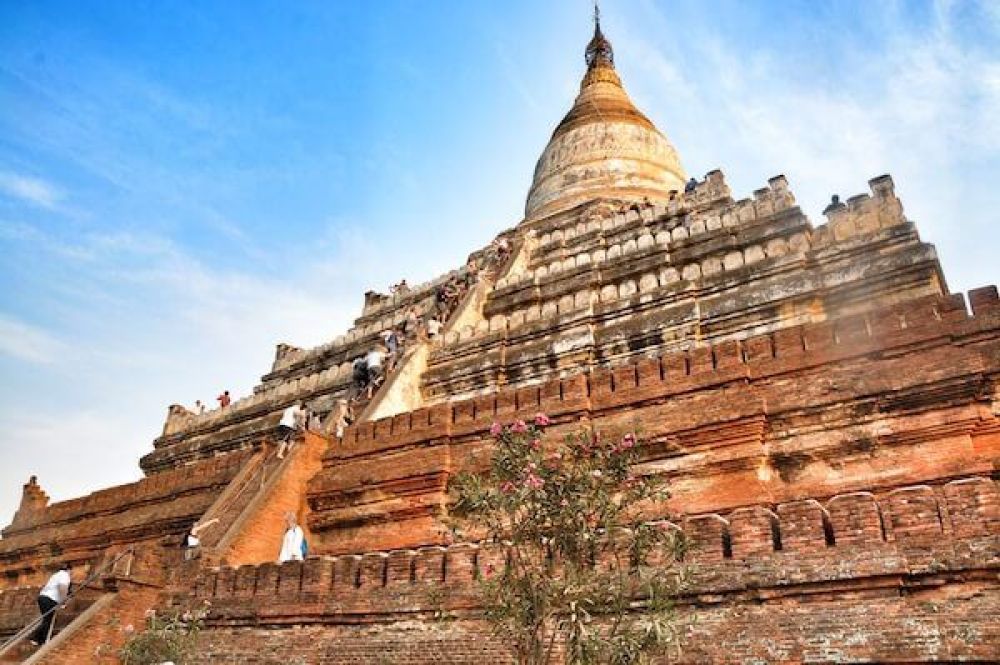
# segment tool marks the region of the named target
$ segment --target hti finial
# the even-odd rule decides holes
[[[586,61],[589,69],[599,64],[607,65],[613,67],[613,52],[609,41],[603,36],[600,25],[600,12],[598,0],[594,0],[594,35],[587,48],[585,54]]]

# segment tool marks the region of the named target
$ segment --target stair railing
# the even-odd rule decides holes
[[[89,576],[79,585],[74,585],[64,601],[37,617],[4,643],[0,648],[0,656],[7,653],[31,634],[49,615],[53,615],[53,620],[49,627],[49,633],[46,637],[46,643],[51,638],[55,623],[55,615],[58,610],[63,607],[81,591],[89,586],[100,576],[110,568],[114,569],[118,562],[126,556],[134,554],[134,546],[131,546],[121,552],[112,560],[99,567],[96,571],[91,572]]]

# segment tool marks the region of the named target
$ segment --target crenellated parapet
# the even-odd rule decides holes
[[[400,326],[412,310],[418,317],[425,317],[435,309],[437,292],[446,283],[455,279],[465,279],[469,267],[463,266],[426,283],[418,284],[392,295],[367,294],[363,312],[349,331],[327,343],[311,349],[303,349],[283,343],[278,345],[271,370],[250,395],[236,399],[227,407],[196,413],[180,405],[170,405],[162,436],[154,442],[154,451],[143,457],[140,465],[148,473],[155,473],[216,454],[253,447],[274,434],[282,411],[293,403],[306,402],[310,410],[325,416],[337,400],[346,398],[350,391],[353,361],[381,344],[381,332]],[[496,268],[492,246],[474,252],[469,256],[487,272]],[[515,238],[509,231],[497,237],[509,240]]]
[[[658,204],[630,204],[620,209],[601,203],[555,225],[537,227],[538,243],[525,267],[499,280],[485,303],[481,322],[453,331],[432,354],[424,382],[425,398],[431,402],[479,393],[507,385],[525,385],[591,368],[625,363],[645,355],[755,334],[870,309],[902,299],[941,294],[943,281],[933,248],[920,242],[911,224],[905,221],[888,176],[872,180],[873,197],[855,197],[840,222],[856,230],[835,240],[827,224],[815,230],[796,205],[784,176],[776,176],[752,198],[733,202],[719,172],[714,172],[690,192]]]
[[[248,454],[240,452],[157,474],[129,484],[109,488],[78,498],[42,506],[39,501],[30,519],[16,520],[4,530],[0,545],[0,564],[6,574],[0,585],[39,582],[52,562],[63,561],[87,564],[110,548],[126,544],[149,541],[157,542],[164,537],[173,537],[175,547],[181,536],[215,500],[248,459]]]
[[[877,310],[747,338],[697,347],[531,385],[493,391],[354,426],[326,457],[323,470],[310,482],[311,527],[333,552],[361,548],[368,542],[399,543],[399,547],[441,542],[448,476],[475,463],[489,447],[491,423],[527,419],[542,411],[557,422],[556,435],[582,427],[599,430],[641,427],[648,466],[671,477],[677,510],[690,511],[745,505],[760,496],[791,497],[822,487],[832,493],[864,488],[898,486],[902,478],[917,482],[963,471],[989,472],[1000,426],[990,402],[999,369],[996,352],[1000,327],[1000,302],[986,289],[973,292],[977,307],[970,316],[962,296],[920,298]],[[926,456],[935,450],[947,450],[929,464]]]
[[[857,579],[893,578],[895,586],[917,585],[920,577],[1000,568],[1000,494],[996,482],[986,477],[969,477],[934,485],[907,486],[882,493],[860,492],[738,509],[727,513],[690,515],[676,524],[689,546],[680,564],[687,573],[681,596],[694,603],[720,603],[733,594],[753,592],[766,599],[816,593],[818,584],[832,588]],[[505,551],[492,543],[462,543],[453,545],[315,557],[302,562],[224,568],[206,572],[198,579],[192,596],[212,602],[210,623],[285,622],[292,616],[303,622],[324,616],[333,621],[363,612],[369,620],[395,620],[403,613],[476,607],[476,580],[504,566]]]
[[[818,245],[840,242],[860,236],[865,236],[887,228],[907,223],[901,202],[895,194],[893,179],[888,175],[883,175],[869,181],[871,194],[860,194],[849,198],[846,203],[840,202],[838,197],[824,210],[828,223],[815,229],[814,240]]]

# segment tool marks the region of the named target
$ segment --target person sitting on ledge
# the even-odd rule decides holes
[[[55,615],[55,609],[66,602],[72,581],[70,567],[65,564],[59,564],[58,569],[48,580],[41,590],[37,600],[42,619],[30,639],[31,643],[37,646],[43,644],[48,641]]]
[[[283,538],[278,560],[279,564],[288,561],[302,561],[304,558],[304,534],[302,528],[297,525],[297,519],[295,513],[290,511],[285,514],[286,529]]]
[[[685,186],[685,190],[684,190],[686,194],[692,192],[696,189],[698,185],[698,181],[692,176],[687,182]]]

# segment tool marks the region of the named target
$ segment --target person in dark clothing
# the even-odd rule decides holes
[[[353,361],[352,368],[352,396],[358,395],[366,386],[368,382],[368,366],[365,356],[360,356]]]

